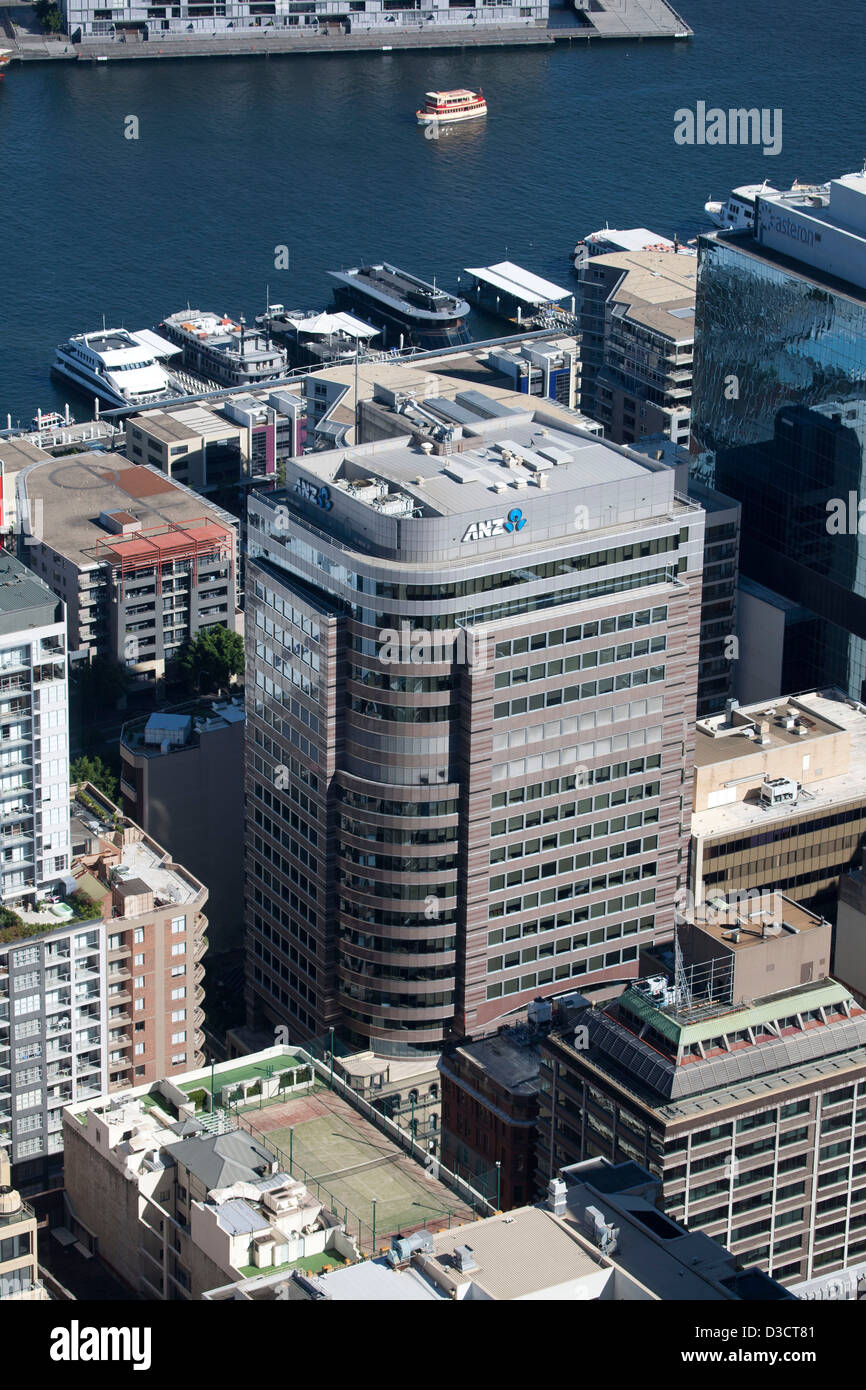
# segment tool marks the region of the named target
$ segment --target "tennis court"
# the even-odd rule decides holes
[[[291,1153],[293,1173],[316,1192],[316,1180],[331,1197],[329,1204],[342,1219],[344,1207],[371,1228],[375,1199],[377,1240],[431,1223],[453,1224],[473,1220],[473,1213],[459,1198],[337,1095],[327,1090],[312,1097],[304,1097],[243,1118],[252,1122],[260,1137],[277,1150],[286,1167]]]

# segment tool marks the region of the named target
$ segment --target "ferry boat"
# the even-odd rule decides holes
[[[417,122],[422,125],[437,124],[449,124],[476,119],[487,115],[487,104],[481,91],[476,92],[466,89],[453,89],[455,90],[426,92],[424,109],[416,111]]]
[[[13,51],[6,48],[0,47],[0,70],[9,64],[13,56]]]
[[[158,327],[168,340],[182,351],[184,368],[198,377],[215,382],[218,387],[250,387],[284,376],[287,366],[287,357],[284,350],[270,342],[268,335],[257,329],[248,330],[243,315],[237,323],[228,316],[188,308],[166,318]]]
[[[765,181],[761,184],[744,185],[734,189],[725,201],[708,201],[704,206],[705,212],[716,227],[726,231],[752,230],[755,224],[756,200],[759,195],[777,195],[781,192]],[[790,191],[808,196],[826,196],[829,185],[807,185],[795,180]]]
[[[153,348],[142,343],[125,329],[104,330],[96,332],[76,335],[58,346],[51,372],[71,381],[81,390],[119,408],[128,406],[134,408],[175,397],[180,393],[175,383],[157,359]]]
[[[336,309],[360,317],[362,321],[381,329],[384,346],[391,351],[406,348],[431,349],[459,346],[471,341],[466,321],[471,309],[468,302],[387,263],[328,273],[338,283],[333,292]]]

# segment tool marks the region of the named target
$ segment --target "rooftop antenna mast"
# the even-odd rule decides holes
[[[684,964],[679,938],[677,924],[674,929],[675,979],[675,990],[676,1004],[678,1008],[691,1008],[692,1004],[691,992]]]

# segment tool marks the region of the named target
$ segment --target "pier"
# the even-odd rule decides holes
[[[274,27],[255,28],[243,33],[155,34],[149,38],[138,33],[112,39],[86,38],[77,44],[62,36],[40,36],[14,31],[6,13],[0,8],[0,24],[5,32],[1,41],[21,61],[65,61],[90,62],[148,60],[172,58],[275,56],[297,54],[397,52],[401,50],[454,48],[465,50],[519,46],[551,46],[556,43],[591,44],[601,41],[683,40],[692,37],[692,30],[666,0],[586,0],[586,8],[570,7],[551,9],[548,25],[467,25],[432,28],[422,22],[411,28],[349,32],[321,28],[303,32]]]

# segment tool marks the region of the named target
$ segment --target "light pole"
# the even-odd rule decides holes
[[[415,1140],[415,1099],[413,1094],[411,1098],[411,1109],[410,1132],[413,1145]]]
[[[372,1201],[372,1258],[375,1258],[376,1252],[376,1219],[377,1199],[373,1198]]]
[[[215,1087],[214,1074],[215,1060],[212,1056],[211,1065],[211,1113],[215,1114]]]
[[[330,1087],[333,1091],[333,1078],[334,1056],[334,1028],[330,1027],[330,1050],[329,1054],[330,1058],[330,1078],[329,1083]]]
[[[501,1208],[501,1161],[497,1160],[496,1165],[497,1200],[496,1203],[496,1208],[498,1212]]]
[[[293,1176],[293,1146],[294,1126],[290,1126],[289,1133],[290,1137],[289,1144],[289,1170],[290,1176]]]

